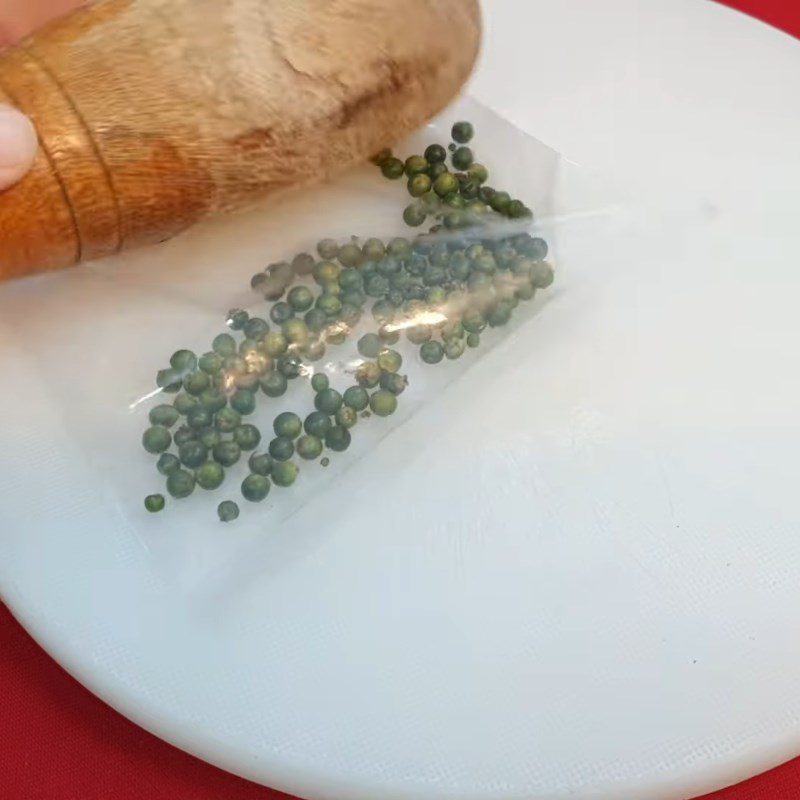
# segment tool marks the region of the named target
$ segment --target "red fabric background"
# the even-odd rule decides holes
[[[0,604],[0,686],[3,690],[0,711],[0,798],[7,800],[280,800],[286,796],[229,775],[171,747],[124,719],[72,679],[35,644]],[[705,800],[780,800],[800,797],[800,759],[731,789],[709,795]],[[727,4],[800,36],[800,0],[730,0]]]

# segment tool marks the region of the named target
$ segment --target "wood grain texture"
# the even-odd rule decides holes
[[[481,37],[477,0],[107,0],[43,29],[0,57],[0,92],[34,119],[42,146],[33,172],[18,185],[0,196],[0,279],[60,267],[173,236],[208,215],[239,209],[273,191],[325,179],[405,136],[444,107],[460,89],[472,69]]]

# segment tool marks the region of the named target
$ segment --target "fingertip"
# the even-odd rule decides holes
[[[15,108],[5,105],[0,105],[0,190],[8,188],[20,180],[28,172],[34,161],[38,148],[38,141],[35,129],[30,119]]]

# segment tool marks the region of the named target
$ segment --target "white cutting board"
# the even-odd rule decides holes
[[[788,38],[714,4],[693,2],[495,2],[487,7],[487,51],[471,89],[477,97],[574,160],[604,168],[613,181],[561,168],[555,192],[555,211],[603,206],[604,195],[618,212],[562,227],[557,290],[536,315],[290,516],[241,548],[235,527],[209,537],[201,517],[187,511],[183,543],[229,540],[238,558],[206,582],[206,550],[174,549],[168,522],[160,544],[148,519],[132,515],[116,493],[139,468],[128,461],[129,439],[108,434],[107,421],[139,361],[171,347],[187,319],[219,310],[205,280],[213,253],[229,253],[231,278],[246,275],[269,239],[253,216],[209,226],[163,248],[119,259],[120,276],[150,273],[138,291],[112,292],[114,264],[0,288],[0,364],[7,379],[0,400],[0,594],[45,648],[92,690],[131,718],[180,747],[240,774],[309,798],[476,798],[669,800],[723,785],[800,753],[800,646],[795,627],[800,598],[800,494],[796,491],[800,400],[797,231],[800,47]],[[97,465],[116,451],[120,470],[98,481]],[[98,428],[84,427],[93,411],[75,401],[96,397]],[[299,233],[286,224],[278,229],[291,247]],[[130,330],[142,330],[141,347],[131,347]]]

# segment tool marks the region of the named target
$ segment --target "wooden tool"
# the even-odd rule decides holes
[[[0,55],[0,100],[18,107],[33,118],[42,144],[32,171],[20,184],[0,194],[0,279],[59,268],[171,237],[209,215],[238,209],[273,191],[330,177],[403,137],[443,108],[461,88],[473,65],[481,38],[477,0],[105,0],[53,24]]]

